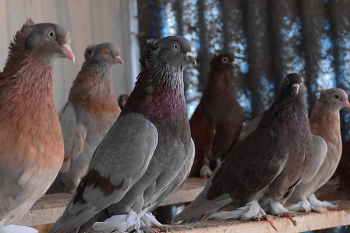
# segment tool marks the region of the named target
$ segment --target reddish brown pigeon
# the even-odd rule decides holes
[[[321,187],[331,178],[337,167],[342,153],[342,142],[340,128],[340,119],[339,110],[345,107],[350,108],[347,94],[344,90],[337,88],[330,89],[321,91],[320,96],[311,114],[310,123],[312,133],[321,137],[325,140],[327,146],[323,157],[321,150],[319,154],[315,154],[311,165],[307,170],[291,196],[287,201],[288,209],[298,211],[305,211],[307,212],[313,210],[318,212],[322,212],[327,209],[335,209],[338,207],[327,201],[319,201],[315,196],[314,192]],[[319,150],[320,146],[315,148]]]
[[[82,180],[63,214],[50,231],[52,233],[85,232],[92,226],[95,231],[106,232],[127,232],[144,230],[150,232],[152,226],[163,227],[149,211],[156,207],[165,197],[173,192],[188,176],[194,157],[194,145],[191,137],[184,96],[183,71],[186,66],[191,63],[196,63],[191,53],[190,43],[184,38],[180,36],[169,36],[158,41],[148,40],[148,48],[140,60],[144,68],[139,75],[135,87],[127,101],[119,117],[95,151],[86,175]]]
[[[58,25],[50,23],[34,24],[30,18],[17,33],[10,45],[8,58],[0,78],[0,184],[0,228],[2,232],[29,232],[29,231],[21,229],[17,231],[10,226],[6,231],[6,226],[19,220],[46,191],[54,180],[62,164],[63,158],[63,142],[61,129],[54,100],[53,81],[53,67],[57,59],[66,57],[74,61],[74,55],[70,47],[71,39],[70,33],[64,28]]]
[[[199,104],[196,109],[190,120],[191,134],[195,144],[196,150],[196,154],[194,163],[189,176],[209,177],[212,173],[211,168],[215,167],[218,159],[224,159],[230,151],[237,140],[243,124],[244,118],[243,112],[241,107],[237,101],[232,86],[230,76],[230,72],[236,65],[232,54],[221,54],[213,58],[210,65],[210,70],[207,79],[207,85],[204,91]]]
[[[204,220],[211,217],[240,219],[244,220],[260,218],[267,215],[257,202],[265,196],[270,198],[269,205],[270,213],[274,215],[284,215],[290,213],[280,203],[293,189],[310,163],[312,156],[312,142],[308,116],[304,98],[306,91],[301,75],[293,73],[287,75],[277,98],[265,114],[255,130],[233,149],[229,155],[213,173],[202,193],[178,215],[174,218],[173,222],[184,220],[191,221]],[[229,204],[235,204],[239,206],[245,203],[246,205],[232,211],[217,211]]]
[[[111,43],[105,43],[88,47],[85,52],[85,61],[73,84],[66,104],[59,113],[59,117],[63,133],[65,149],[65,158],[61,170],[47,193],[74,192],[78,185],[82,177],[86,173],[94,151],[112,125],[120,114],[120,109],[116,98],[114,92],[110,73],[113,66],[118,63],[124,64],[119,54],[119,48],[115,45]]]

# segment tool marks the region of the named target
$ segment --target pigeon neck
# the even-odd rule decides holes
[[[2,85],[7,86],[0,94],[0,99],[2,100],[2,104],[0,104],[1,111],[5,114],[0,114],[0,122],[2,117],[6,117],[2,119],[12,118],[14,123],[15,121],[20,128],[24,123],[28,124],[30,123],[34,128],[36,124],[42,124],[44,123],[50,125],[59,124],[57,116],[56,107],[54,100],[53,81],[52,74],[53,76],[53,68],[42,63],[39,59],[28,59],[23,61],[24,66],[19,68],[15,73],[6,71],[10,68],[8,67],[5,68],[0,81]],[[33,119],[37,119],[34,123]]]
[[[139,74],[134,90],[131,94],[123,110],[142,113],[152,120],[165,124],[170,124],[188,117],[187,116],[184,95],[183,75],[182,70],[171,66],[156,69],[146,68]]]
[[[96,107],[95,105],[103,106],[107,104],[107,105],[116,106],[116,100],[112,83],[111,76],[103,77],[93,69],[89,66],[84,66],[84,64],[73,83],[72,87],[69,94],[69,100],[78,103],[84,107],[84,108],[89,109]],[[109,101],[113,101],[112,105]],[[94,105],[90,105],[93,101]]]
[[[95,63],[93,64],[92,64],[90,69],[98,74],[101,78],[110,79],[111,67],[110,65],[105,65],[107,64],[101,65],[99,63]]]
[[[310,124],[312,133],[320,136],[324,138],[327,142],[330,141],[341,141],[340,124],[340,117],[339,110],[332,110],[325,106],[316,106],[313,110],[310,119]]]

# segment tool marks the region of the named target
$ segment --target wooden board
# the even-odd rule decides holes
[[[72,194],[67,194],[64,193],[60,194],[52,194],[44,196],[36,202],[28,213],[20,220],[15,224],[22,225],[31,226],[35,226],[53,223],[61,216],[65,208],[72,196]],[[171,195],[160,204],[160,206],[183,203],[187,202],[191,202],[203,189],[207,180],[198,178],[191,178],[181,187],[176,192]]]

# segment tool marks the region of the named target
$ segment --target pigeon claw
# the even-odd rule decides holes
[[[167,227],[161,227],[155,226],[151,226],[151,227],[154,231],[154,233],[158,233],[169,232]]]
[[[295,227],[297,224],[296,220],[294,220],[292,216],[288,213],[282,213],[281,216],[282,216],[289,219],[293,224]]]
[[[338,207],[326,207],[327,210],[342,210]]]
[[[262,219],[267,221],[276,232],[277,230],[278,229],[274,226],[273,221],[274,217],[269,215],[265,215],[261,217],[263,218]]]

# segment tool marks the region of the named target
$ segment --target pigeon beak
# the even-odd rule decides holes
[[[195,65],[197,65],[196,61],[193,57],[192,53],[191,52],[187,52],[186,54],[187,60],[191,63]]]
[[[239,64],[234,61],[232,63],[233,68],[234,67],[240,68],[239,67],[241,66],[237,65]]]
[[[64,44],[61,46],[63,50],[63,54],[69,59],[75,63],[75,57],[74,53],[73,53],[71,48],[70,45]]]
[[[343,102],[346,108],[347,107],[349,110],[350,108],[350,103],[347,101],[343,101]]]
[[[293,91],[297,94],[298,94],[300,86],[299,84],[294,84],[292,85]]]
[[[118,62],[116,63],[119,63],[123,65],[124,65],[124,63],[120,56],[118,55],[113,58]]]

